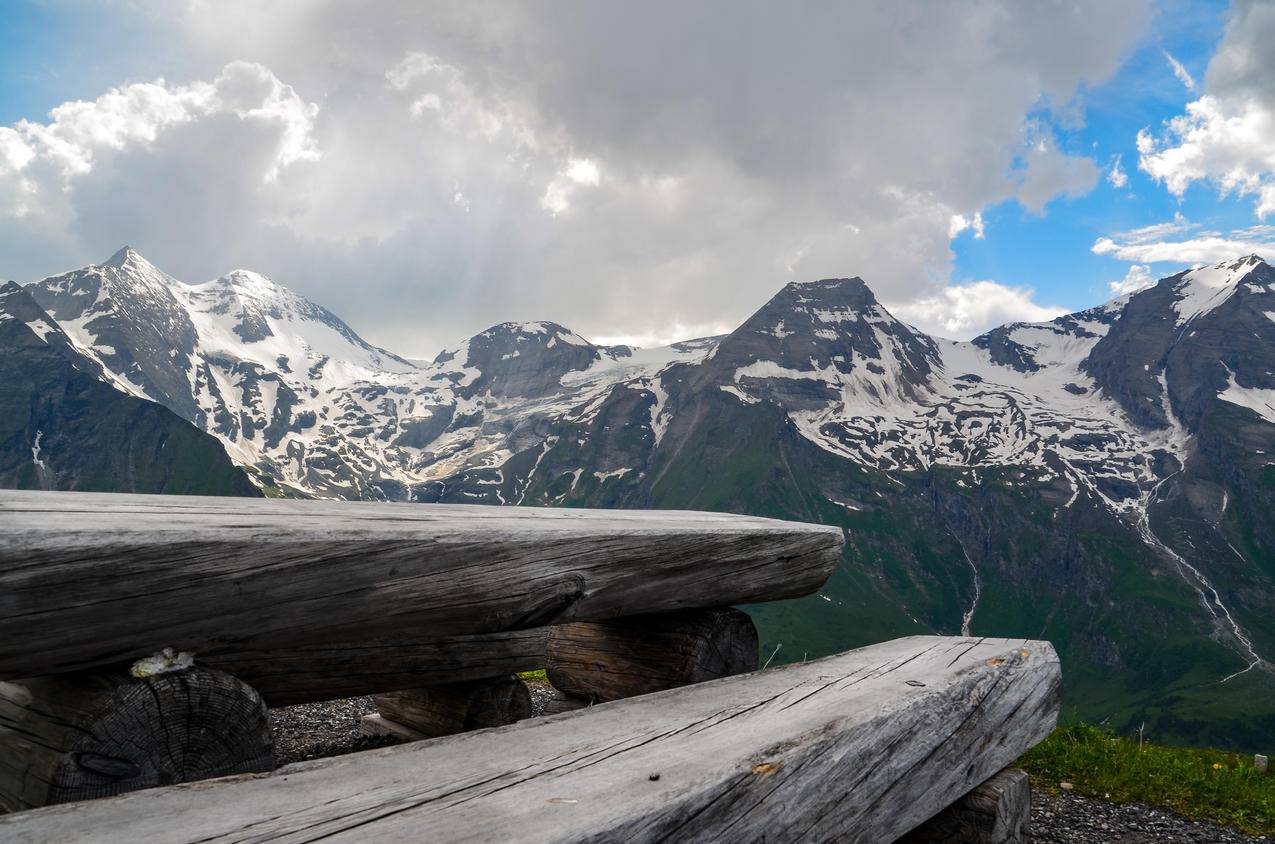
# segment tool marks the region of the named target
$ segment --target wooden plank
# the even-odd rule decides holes
[[[596,702],[610,701],[757,670],[759,660],[757,627],[746,613],[734,608],[715,608],[632,616],[601,622],[575,622],[550,628],[546,658],[547,678],[553,686],[566,694]]]
[[[1031,796],[1029,778],[1026,772],[1019,769],[1006,769],[977,786],[957,802],[899,840],[896,844],[1029,844]]]
[[[252,685],[271,707],[388,692],[403,689],[477,680],[545,668],[548,628],[542,628],[436,639],[402,630],[392,635],[351,642],[318,642],[308,645],[267,650],[235,649],[199,654],[199,663],[224,670]]]
[[[393,633],[406,626],[420,633],[441,637],[521,629],[574,620],[771,600],[809,594],[825,583],[839,556],[843,539],[839,528],[723,514],[673,511],[618,511],[128,495],[0,490],[0,679],[49,674],[113,663],[168,647],[194,652],[233,648],[263,651],[322,641],[354,641]]]
[[[138,678],[123,670],[85,672],[18,682],[0,682],[0,811],[12,811],[50,804],[107,796],[177,782],[200,780],[234,773],[271,771],[274,767],[273,745],[265,705],[252,688],[225,673],[197,667]]]
[[[10,842],[202,842],[403,841],[461,842],[676,841],[893,841],[1000,770],[1053,730],[1059,708],[1060,672],[1056,654],[1047,642],[915,636],[820,660],[684,687],[489,730],[288,766],[258,779],[233,778],[0,817],[0,839]]]

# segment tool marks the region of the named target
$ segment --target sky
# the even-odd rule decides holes
[[[1129,0],[775,3],[740,0],[563,3],[251,0],[0,0],[0,277],[26,281],[104,260],[126,243],[177,278],[200,283],[240,267],[255,270],[333,310],[370,341],[405,355],[429,356],[498,321],[552,319],[596,341],[647,345],[729,331],[789,281],[860,275],[895,314],[937,335],[966,339],[1002,322],[1043,319],[1094,305],[1184,268],[1253,252],[1275,256],[1275,3]]]

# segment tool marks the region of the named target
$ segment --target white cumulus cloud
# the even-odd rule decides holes
[[[1156,281],[1152,273],[1150,266],[1142,264],[1135,264],[1130,266],[1124,278],[1119,280],[1109,282],[1109,289],[1115,296],[1122,296],[1154,285]]]
[[[1147,128],[1138,134],[1139,167],[1180,198],[1193,183],[1212,184],[1223,195],[1254,196],[1256,213],[1261,219],[1275,211],[1275,88],[1270,85],[1270,70],[1275,64],[1275,4],[1240,0],[1233,9],[1225,36],[1208,68],[1204,94],[1186,106],[1185,113],[1171,119],[1160,135]]]
[[[48,119],[0,129],[0,247],[6,276],[27,279],[101,259],[128,242],[181,278],[210,278],[238,265],[259,270],[336,311],[377,344],[425,356],[501,319],[554,319],[587,336],[659,337],[673,320],[688,327],[738,324],[788,280],[860,275],[890,302],[943,296],[953,264],[952,237],[982,232],[980,209],[1016,199],[1034,213],[1047,213],[1050,201],[1090,191],[1105,172],[1087,153],[1066,148],[1056,133],[1083,124],[1083,89],[1100,85],[1115,72],[1150,20],[1147,0],[1087,0],[1049,5],[993,0],[967,5],[815,4],[796,15],[779,6],[719,0],[652,6],[620,0],[597,0],[549,17],[532,4],[502,0],[440,0],[425,7],[400,0],[184,3],[139,0],[117,11],[138,28],[155,19],[189,65],[165,68],[167,81],[121,86],[88,103],[69,104]],[[138,41],[100,39],[125,51]]]
[[[0,172],[18,173],[39,160],[48,162],[60,175],[67,178],[90,173],[101,155],[154,143],[160,135],[172,127],[222,114],[233,115],[241,120],[274,124],[279,128],[273,162],[262,178],[273,180],[282,168],[301,160],[317,160],[319,155],[310,132],[319,107],[303,100],[262,65],[245,62],[231,62],[213,82],[198,81],[185,85],[170,85],[161,80],[151,83],[135,83],[111,90],[92,101],[70,101],[52,109],[47,123],[23,119],[12,128],[0,128]]]
[[[956,339],[968,339],[996,326],[1011,322],[1035,322],[1046,321],[1068,313],[1069,309],[1038,304],[1033,290],[1029,287],[1003,285],[993,281],[985,280],[947,286],[937,294],[905,303],[891,305],[890,310],[895,316],[931,334]]]
[[[983,239],[985,235],[985,225],[981,212],[976,212],[969,216],[958,214],[952,215],[949,227],[949,237],[954,238],[967,230],[972,230],[975,239]]]
[[[1155,224],[1097,239],[1091,248],[1093,253],[1127,261],[1150,263],[1169,263],[1193,266],[1214,263],[1248,254],[1275,255],[1275,227],[1261,225],[1227,232],[1207,231],[1177,214],[1172,221]],[[1112,290],[1123,282],[1111,282]]]

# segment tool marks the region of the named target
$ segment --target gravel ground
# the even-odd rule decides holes
[[[360,736],[359,726],[362,715],[376,712],[370,696],[271,709],[270,716],[275,745],[276,764],[282,765],[305,760],[335,756],[396,743],[391,739]]]
[[[370,696],[277,708],[269,711],[275,744],[276,764],[282,765],[305,760],[334,756],[397,743],[395,739],[388,737],[369,737],[360,735],[360,720],[363,715],[377,712]],[[533,681],[527,683],[531,698],[533,717],[542,714],[546,703],[555,697],[554,689],[546,683]]]
[[[1044,844],[1222,844],[1275,840],[1268,837],[1247,836],[1225,827],[1187,820],[1161,809],[1134,804],[1113,804],[1064,792],[1054,795],[1033,791],[1032,841]],[[274,709],[270,713],[278,765],[338,755],[396,743],[392,738],[367,738],[359,733],[360,716],[376,711],[370,698],[364,697]],[[551,686],[533,681],[529,685],[534,714],[540,714],[553,693]]]
[[[1053,796],[1033,790],[1032,818],[1031,823],[1032,841],[1065,844],[1162,844],[1230,844],[1234,842],[1266,841],[1271,839],[1245,835],[1228,828],[1204,822],[1191,821],[1164,810],[1137,804],[1114,804],[1065,792]]]
[[[532,717],[541,716],[544,712],[546,705],[559,695],[555,689],[545,681],[537,680],[523,680],[528,688],[531,699],[532,711]]]

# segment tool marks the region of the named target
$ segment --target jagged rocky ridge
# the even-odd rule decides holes
[[[1275,737],[1275,517],[1275,272],[1256,255],[1186,272],[1105,305],[1045,323],[1006,325],[967,343],[930,337],[893,318],[859,278],[789,284],[732,334],[651,350],[597,346],[555,323],[503,323],[428,362],[410,361],[371,346],[332,314],[253,272],[237,271],[207,284],[180,283],[126,248],[105,263],[35,282],[26,289],[120,389],[157,401],[217,437],[267,492],[399,500],[572,506],[677,507],[731,510],[843,524],[849,533],[847,563],[821,595],[795,609],[758,609],[765,636],[792,660],[910,631],[1046,636],[1064,653],[1072,698],[1086,715],[1147,720],[1164,736],[1208,734],[1229,744]]]

